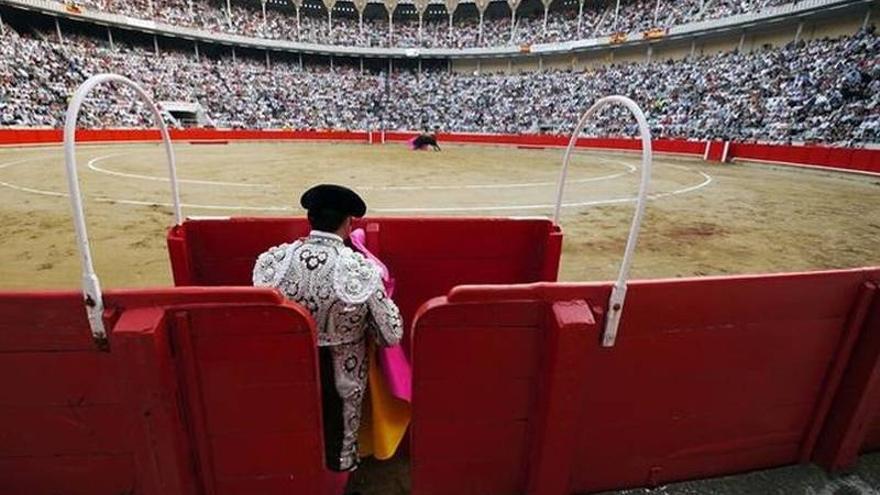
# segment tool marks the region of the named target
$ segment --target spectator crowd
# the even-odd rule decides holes
[[[747,53],[729,52],[672,61],[614,64],[577,71],[556,70],[526,73],[467,74],[443,71],[363,73],[354,67],[302,67],[293,61],[273,61],[268,67],[264,59],[202,57],[170,51],[157,56],[148,49],[118,42],[113,50],[97,39],[70,35],[64,44],[10,30],[0,36],[0,126],[61,126],[70,93],[90,75],[108,72],[123,74],[142,84],[159,101],[198,102],[219,127],[326,129],[438,129],[448,131],[510,133],[542,132],[568,133],[582,112],[599,97],[619,93],[635,99],[646,112],[655,137],[724,138],[746,141],[819,142],[854,145],[880,142],[880,38],[872,28],[847,37],[808,41]],[[136,127],[149,123],[149,113],[132,97],[101,90],[92,97],[83,114],[83,125],[98,127]],[[636,134],[630,116],[609,108],[586,133],[594,135]]]
[[[530,13],[518,17],[512,29],[511,13],[505,1],[497,1],[489,8],[481,29],[476,8],[470,8],[470,14],[457,13],[451,29],[444,5],[432,5],[425,17],[420,34],[417,15],[411,7],[406,15],[402,6],[395,10],[393,30],[389,30],[387,12],[381,7],[381,15],[372,14],[366,17],[362,28],[353,5],[347,2],[337,3],[331,20],[323,3],[316,0],[305,1],[299,9],[289,0],[276,0],[266,3],[265,16],[260,1],[236,0],[228,4],[215,0],[85,0],[88,9],[116,13],[188,27],[263,38],[349,46],[452,48],[515,45],[566,41],[620,33],[642,32],[654,28],[665,28],[693,21],[706,20],[757,11],[797,0],[621,0],[618,10],[616,0],[586,1],[579,21],[578,1],[556,0],[557,5],[552,4],[545,24],[542,5],[539,0],[526,0],[519,9]],[[438,16],[436,8],[443,8]]]

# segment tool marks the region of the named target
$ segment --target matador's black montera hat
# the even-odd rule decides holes
[[[362,198],[355,192],[347,187],[331,184],[320,184],[312,187],[305,192],[300,199],[300,203],[302,207],[309,211],[332,210],[348,215],[359,218],[364,216],[366,212],[366,205]]]

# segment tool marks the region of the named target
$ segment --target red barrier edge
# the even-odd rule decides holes
[[[170,353],[167,330],[167,320],[164,308],[154,306],[123,311],[114,327],[112,335],[117,371],[124,386],[124,392],[135,410],[131,416],[136,419],[131,432],[136,446],[135,456],[140,488],[145,493],[162,493],[170,495],[182,495],[196,491],[196,483],[188,449],[188,432],[179,414],[177,397],[179,392]],[[174,456],[156,455],[160,452]]]
[[[708,162],[741,160],[880,175],[880,149],[870,149],[808,145],[789,145],[731,142],[727,156],[723,156],[724,141],[712,141],[709,146]],[[175,129],[170,132],[173,140],[192,142],[271,141],[293,140],[374,143],[379,142],[376,131],[312,130]],[[560,148],[568,144],[569,136],[541,134],[438,133],[438,139],[442,142],[465,144],[503,145],[541,148],[545,147]],[[152,129],[82,129],[77,131],[77,141],[85,143],[159,142],[159,131]],[[0,146],[43,145],[61,143],[63,138],[61,129],[0,129]],[[676,139],[654,139],[653,144],[654,153],[663,154],[703,157],[707,149],[707,142]],[[629,152],[637,152],[640,148],[640,140],[627,138],[579,138],[576,144],[577,148]],[[388,131],[384,133],[385,142],[406,142],[418,133],[407,131]]]
[[[862,323],[857,331],[858,337],[854,343],[853,350],[827,419],[816,444],[813,460],[828,471],[836,471],[845,469],[853,465],[864,442],[871,419],[880,406],[880,299],[876,283],[867,283],[860,292],[854,314],[855,324]]]
[[[547,315],[549,332],[545,337],[538,387],[534,403],[536,408],[534,421],[532,425],[527,491],[528,495],[567,495],[570,491],[570,476],[577,439],[576,430],[585,401],[587,370],[586,355],[582,352],[598,334],[598,326],[586,301],[552,302]]]

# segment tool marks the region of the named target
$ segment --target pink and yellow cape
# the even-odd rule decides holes
[[[389,459],[395,454],[406,432],[410,421],[412,392],[411,385],[411,367],[401,345],[386,347],[377,347],[371,343],[369,351],[370,355],[368,390],[369,400],[364,402],[364,411],[359,436],[360,456],[372,455],[381,460]],[[364,229],[357,229],[350,234],[353,247],[375,263],[379,267],[387,295],[392,298],[394,290],[394,280],[386,266],[366,248]]]

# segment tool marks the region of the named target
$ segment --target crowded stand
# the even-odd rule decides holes
[[[436,129],[448,131],[504,133],[569,132],[578,115],[599,97],[614,93],[630,95],[647,111],[655,136],[679,138],[724,138],[744,141],[817,142],[851,145],[880,142],[880,38],[871,27],[847,38],[811,40],[749,53],[722,53],[681,60],[606,65],[581,71],[555,70],[521,74],[467,74],[448,71],[394,71],[389,79],[387,73],[364,73],[352,66],[301,66],[283,59],[267,65],[261,58],[197,58],[190,52],[165,51],[158,57],[149,48],[118,41],[112,50],[104,41],[82,35],[67,34],[63,45],[44,35],[19,33],[7,27],[0,43],[0,126],[62,126],[64,108],[73,89],[91,75],[106,72],[123,74],[144,85],[158,100],[200,103],[219,127],[325,129]],[[129,98],[99,91],[88,106],[82,124],[89,126],[126,127],[146,125],[148,116],[140,104]],[[586,131],[633,134],[635,130],[624,115],[611,112]]]
[[[449,13],[442,4],[430,5],[419,30],[418,15],[412,7],[404,14],[404,5],[396,7],[393,17],[393,27],[389,30],[387,10],[382,5],[378,15],[375,8],[361,23],[355,7],[345,2],[336,3],[331,17],[323,3],[304,2],[299,8],[290,0],[276,0],[262,4],[257,1],[243,3],[239,0],[227,4],[210,0],[86,0],[87,8],[169,23],[175,25],[263,38],[349,46],[459,48],[560,42],[621,33],[643,32],[655,28],[663,29],[689,22],[760,11],[765,8],[793,2],[789,0],[638,0],[584,2],[582,12],[576,0],[557,0],[558,5],[551,4],[546,16],[542,2],[522,3],[515,17],[505,1],[490,3],[481,26],[475,7],[469,15],[460,14],[462,7],[457,8],[451,28],[448,19]]]

